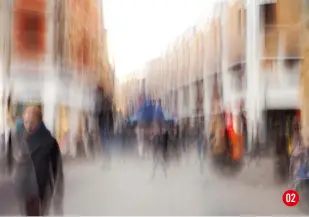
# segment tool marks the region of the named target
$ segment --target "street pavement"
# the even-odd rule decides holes
[[[243,171],[235,178],[224,178],[214,174],[211,168],[206,167],[203,174],[200,173],[198,161],[194,153],[185,157],[180,164],[174,163],[169,166],[166,179],[160,167],[154,179],[151,179],[152,169],[152,160],[141,160],[131,157],[123,161],[123,157],[114,157],[109,170],[102,169],[102,162],[98,161],[68,168],[66,172],[66,188],[65,213],[69,215],[292,215],[301,214],[298,208],[285,207],[282,201],[282,194],[288,187],[274,183],[272,172],[272,161],[263,159],[258,166],[254,163],[246,165]]]
[[[203,175],[200,171],[195,152],[188,154],[178,163],[171,163],[168,168],[166,179],[160,166],[154,179],[151,179],[153,165],[151,159],[139,159],[132,155],[125,156],[115,153],[113,155],[110,169],[104,168],[102,159],[98,158],[86,161],[79,161],[65,165],[65,182],[66,187],[64,211],[66,215],[184,215],[297,215],[301,214],[298,208],[285,207],[282,201],[282,194],[288,187],[276,184],[273,180],[271,160],[262,160],[258,166],[255,162],[245,165],[243,170],[237,177],[227,178],[214,174],[212,169],[206,166]],[[8,198],[9,192],[2,193],[9,190],[3,184],[0,188],[0,215],[12,213],[14,209]],[[209,165],[206,160],[205,164]]]

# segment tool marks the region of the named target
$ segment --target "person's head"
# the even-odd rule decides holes
[[[31,133],[35,131],[41,123],[42,121],[42,112],[40,106],[36,106],[30,105],[32,106],[27,106],[24,111],[23,116],[23,121],[24,127],[26,131],[26,132]]]

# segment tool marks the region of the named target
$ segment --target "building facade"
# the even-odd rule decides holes
[[[240,112],[240,107],[244,105],[247,114],[249,134],[257,134],[251,130],[259,125],[264,126],[267,122],[265,114],[269,110],[296,110],[300,108],[299,93],[299,86],[300,64],[302,58],[300,50],[300,9],[301,0],[293,1],[288,0],[252,1],[237,0],[218,4],[211,19],[201,24],[191,27],[166,48],[160,57],[147,63],[148,67],[144,71],[147,89],[153,93],[155,98],[162,98],[163,105],[169,112],[180,120],[188,118],[193,126],[198,117],[208,118],[212,114],[221,113],[229,109],[235,115]]]
[[[17,0],[9,1],[3,0],[1,4],[1,23],[6,24],[1,26],[0,40],[0,60],[1,76],[7,85],[1,85],[5,90],[1,91],[1,95],[10,95],[16,108],[22,104],[33,103],[39,103],[43,105],[43,114],[45,123],[49,130],[56,135],[59,141],[70,131],[70,135],[75,135],[80,122],[85,113],[93,113],[95,104],[97,86],[101,86],[104,90],[104,94],[113,101],[114,83],[114,68],[109,60],[107,48],[107,33],[104,26],[102,2],[94,0],[87,1],[71,0],[65,1],[57,0],[53,1],[39,0]],[[19,115],[15,108],[14,116]]]
[[[130,73],[121,80],[119,80],[116,89],[117,106],[122,113],[126,116],[132,116],[137,109],[140,103],[140,101],[142,94],[146,92],[146,88],[145,81],[146,71],[143,67],[143,69],[138,69]]]

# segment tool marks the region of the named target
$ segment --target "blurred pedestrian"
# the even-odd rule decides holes
[[[162,167],[164,174],[165,177],[167,177],[167,151],[168,137],[168,133],[167,131],[163,131],[162,124],[161,122],[155,122],[153,128],[154,126],[154,133],[152,141],[154,150],[153,151],[153,168],[152,179],[154,179],[157,167],[160,165]]]
[[[204,162],[205,146],[205,138],[204,134],[203,129],[202,127],[198,127],[197,138],[197,146],[198,156],[200,164],[200,172],[203,173],[204,169]]]
[[[121,133],[120,131],[121,135],[120,133],[121,139],[121,144],[123,153],[125,153],[126,150],[125,149],[126,133],[127,131],[126,125],[127,126],[125,121],[123,119],[121,122]]]
[[[188,132],[189,128],[187,123],[184,123],[183,127],[181,131],[181,142],[182,150],[185,154],[187,152],[188,146]]]
[[[167,163],[168,159],[168,144],[170,136],[169,133],[168,129],[163,129],[163,158],[165,163]]]
[[[55,209],[54,211],[56,215],[63,215],[63,198],[64,190],[62,161],[59,147],[57,142],[46,127],[42,119],[42,112],[39,106],[30,106],[25,109],[23,116],[23,128],[17,131],[11,132],[9,146],[12,151],[8,152],[8,157],[9,161],[15,188],[19,201],[21,214],[28,216],[37,216],[48,215],[51,203],[52,201]]]
[[[101,118],[100,116],[99,122],[100,132],[101,142],[103,154],[103,169],[106,169],[110,167],[111,159],[110,141],[110,121],[109,116],[107,113],[107,111],[102,111]]]

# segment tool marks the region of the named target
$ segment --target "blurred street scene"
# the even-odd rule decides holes
[[[0,0],[0,215],[247,215],[290,215],[309,213],[309,108],[308,35],[309,1],[305,0],[131,0]],[[301,199],[296,207],[284,206],[282,195],[288,189],[294,189]]]

